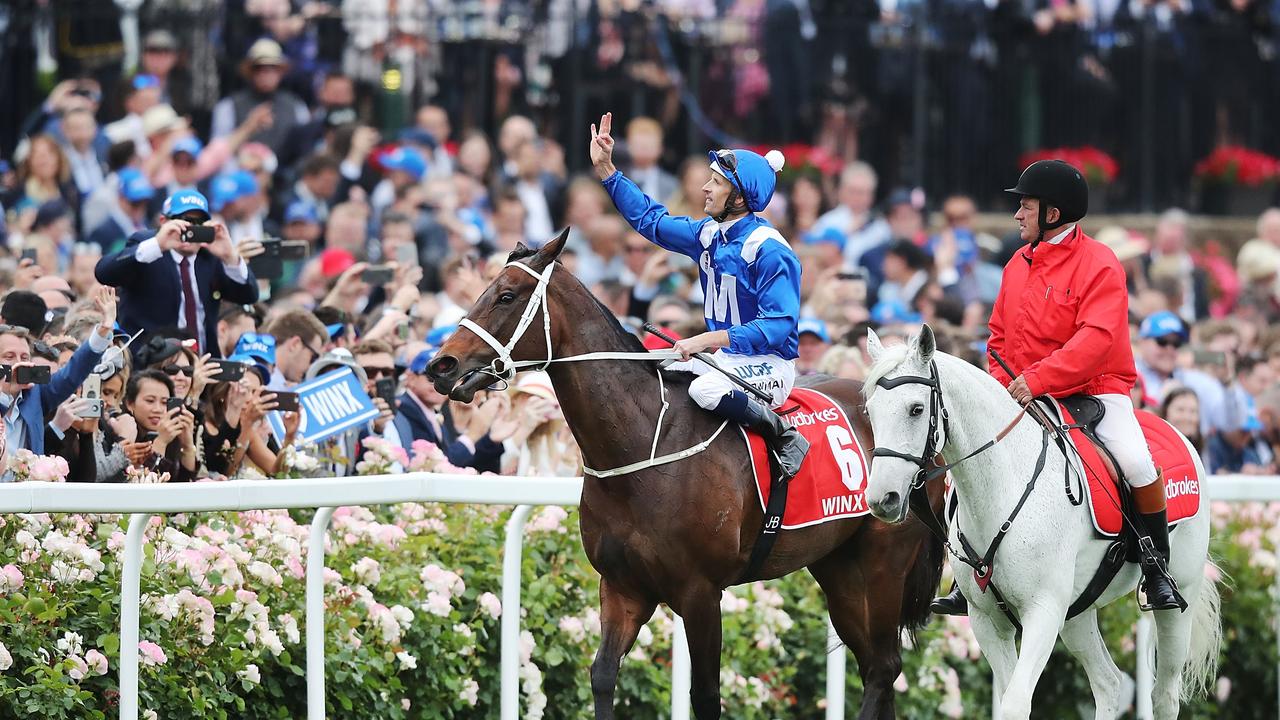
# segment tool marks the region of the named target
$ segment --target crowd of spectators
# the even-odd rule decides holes
[[[35,129],[26,113],[43,99],[50,77],[85,79],[67,93],[83,95],[100,121],[117,121],[108,140],[132,139],[143,160],[168,124],[187,117],[200,136],[227,139],[185,172],[204,179],[250,138],[270,147],[280,168],[293,168],[326,130],[360,116],[397,131],[426,102],[445,110],[426,130],[439,137],[442,123],[492,134],[509,114],[526,114],[578,164],[580,127],[604,110],[625,108],[657,118],[669,136],[667,163],[733,136],[776,144],[809,143],[840,160],[868,159],[891,187],[912,183],[939,195],[963,191],[987,208],[1023,153],[1038,148],[1094,146],[1114,155],[1121,169],[1110,200],[1145,210],[1188,204],[1193,166],[1221,144],[1239,144],[1280,156],[1280,137],[1266,120],[1280,112],[1280,9],[1263,0],[1028,0],[1024,2],[877,0],[413,0],[360,2],[332,0],[139,0],[93,3],[76,0],[14,0],[12,13],[0,17],[0,63],[11,70],[0,81],[9,108],[0,112],[0,156],[8,157],[20,136]],[[81,119],[60,143],[80,150],[69,157],[73,179],[82,192],[100,179],[82,160],[88,146],[104,157],[107,142]],[[246,75],[257,40],[273,39],[286,62],[277,77]],[[177,112],[142,118],[157,98]],[[165,169],[148,166],[152,179],[169,179]]]
[[[447,401],[426,378],[426,364],[519,243],[537,247],[566,225],[571,231],[563,262],[629,328],[649,320],[683,337],[701,330],[703,304],[694,264],[651,246],[615,213],[600,183],[569,158],[585,155],[586,127],[574,129],[572,150],[528,99],[534,66],[510,66],[525,94],[503,105],[495,131],[487,134],[443,69],[466,59],[409,42],[412,12],[389,27],[337,7],[314,2],[295,15],[286,2],[245,2],[243,24],[220,41],[241,48],[239,56],[209,45],[208,29],[174,25],[158,3],[144,4],[137,71],[108,78],[87,65],[59,80],[23,122],[12,165],[1,166],[0,353],[5,450],[64,455],[76,481],[126,481],[141,467],[174,480],[296,473],[298,415],[279,410],[281,394],[332,369],[351,368],[380,412],[378,418],[312,451],[332,473],[352,473],[373,436],[408,451],[416,440],[436,445],[452,465],[496,472],[573,475],[582,464],[546,376],[534,373],[467,406]],[[962,193],[933,199],[917,188],[883,186],[876,164],[853,159],[836,172],[788,171],[765,215],[790,240],[804,266],[798,370],[860,379],[866,368],[865,328],[900,337],[929,321],[951,353],[980,359],[1002,268],[1020,241],[978,231],[976,198]],[[1128,272],[1135,351],[1142,379],[1134,401],[1162,413],[1194,439],[1213,471],[1274,473],[1280,433],[1280,332],[1280,208],[1258,216],[1256,237],[1235,252],[1194,233],[1185,211],[1166,211],[1148,237],[1123,227],[1084,227],[1116,252]],[[619,166],[675,214],[700,215],[709,171],[704,148],[679,161],[668,117],[630,116],[619,134]],[[402,81],[428,100],[403,108],[404,127],[386,127],[392,96],[380,93],[387,57],[401,58]],[[1109,8],[1114,13],[1150,12],[1185,30],[1197,8],[1133,3]],[[1034,13],[1036,33],[1095,21],[1055,5],[1048,20]],[[638,11],[589,3],[596,33]],[[834,9],[816,2],[786,4],[802,27]],[[196,72],[203,57],[235,60],[233,72]],[[632,47],[621,23],[598,49]],[[222,381],[222,357],[247,367],[240,380]],[[978,4],[965,12],[991,19],[1009,7]],[[50,366],[48,381],[14,369],[27,363]],[[770,3],[755,9],[767,25],[780,11]],[[881,11],[880,24],[911,8]],[[696,2],[682,11],[714,18]],[[1011,175],[991,179],[993,189],[1010,185]]]

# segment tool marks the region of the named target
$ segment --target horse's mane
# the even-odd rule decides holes
[[[890,346],[885,348],[879,360],[875,362],[869,370],[864,380],[863,389],[864,396],[869,399],[878,387],[877,382],[901,365],[909,357],[910,349],[906,343]]]

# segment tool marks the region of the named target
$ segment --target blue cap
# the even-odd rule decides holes
[[[763,211],[768,205],[776,189],[777,171],[782,169],[785,160],[783,154],[776,150],[769,151],[767,158],[749,150],[737,149],[731,151],[736,159],[736,168],[732,172],[723,166],[718,156],[719,151],[708,151],[712,169],[723,176],[743,194],[748,210],[755,212]],[[738,186],[738,179],[743,186]]]
[[[422,154],[417,149],[401,146],[382,157],[381,164],[387,171],[403,171],[412,176],[414,180],[420,180],[427,170],[427,163]]]
[[[123,168],[118,172],[119,190],[120,195],[130,202],[138,202],[152,199],[155,194],[155,189],[141,171],[133,168]]]
[[[433,150],[437,148],[439,143],[433,134],[421,128],[414,126],[410,126],[400,131],[398,138],[400,142],[407,142],[428,147]]]
[[[1167,335],[1177,335],[1185,342],[1189,337],[1189,332],[1184,322],[1175,313],[1168,311],[1159,311],[1145,318],[1140,327],[1140,337],[1144,339],[1163,337]]]
[[[190,211],[197,210],[203,212],[207,217],[210,213],[209,203],[203,194],[194,188],[183,188],[176,191],[165,200],[162,209],[162,214],[167,217],[176,217]]]
[[[302,201],[294,201],[287,206],[284,216],[285,224],[297,222],[306,222],[315,224],[320,223],[316,209],[309,203]]]
[[[210,187],[212,199],[212,211],[219,212],[228,204],[235,201],[239,196],[239,187],[235,179],[229,173],[220,175],[214,178]]]
[[[882,325],[904,323],[920,323],[923,317],[918,313],[911,311],[906,304],[899,300],[887,300],[878,302],[872,309],[870,314],[873,321]]]
[[[0,174],[5,174],[11,172],[13,168],[11,164],[6,160],[0,159]]]
[[[244,356],[273,366],[276,361],[276,339],[273,335],[248,332],[242,334],[235,347],[232,357],[239,356]]]
[[[426,336],[425,341],[432,346],[438,347],[444,343],[457,329],[458,325],[452,324],[433,329]]]
[[[335,323],[337,324],[324,325],[330,339],[335,339],[345,331],[345,325],[341,323]]]
[[[175,155],[181,153],[186,153],[190,155],[194,158],[198,157],[203,149],[203,145],[197,137],[193,136],[189,136],[176,142],[173,146],[171,151],[171,155]]]
[[[235,180],[239,193],[239,197],[243,197],[258,193],[260,188],[257,178],[254,174],[246,170],[238,170],[229,174]]]
[[[425,373],[430,362],[438,352],[438,347],[431,346],[421,351],[410,361],[408,368],[410,372],[421,375]]]
[[[830,336],[825,322],[817,318],[803,318],[798,321],[797,330],[799,336],[807,333],[817,336],[823,343],[830,343]]]
[[[159,79],[156,76],[147,74],[138,74],[132,78],[131,85],[134,90],[140,90],[159,87],[160,85]]]

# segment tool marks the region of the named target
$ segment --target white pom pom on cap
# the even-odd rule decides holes
[[[775,173],[780,171],[785,166],[785,157],[782,152],[776,149],[774,149],[767,152],[764,157]]]

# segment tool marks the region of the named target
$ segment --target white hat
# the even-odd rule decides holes
[[[143,133],[148,137],[156,134],[186,127],[186,123],[169,104],[159,104],[150,108],[142,115]]]
[[[557,399],[549,375],[542,371],[532,371],[520,375],[514,387],[515,392],[523,392],[538,397],[553,401]]]

